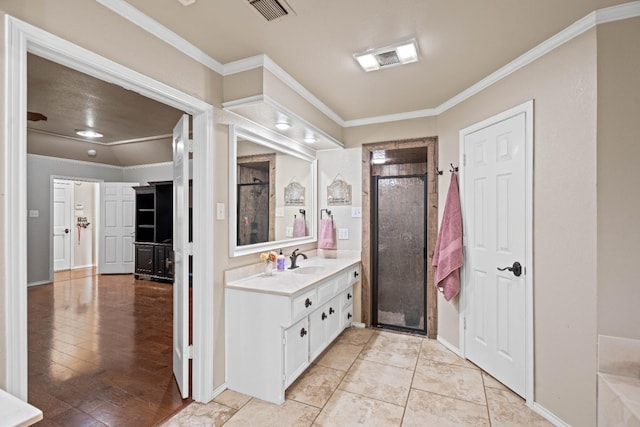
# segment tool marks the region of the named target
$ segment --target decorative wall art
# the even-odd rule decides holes
[[[342,206],[351,205],[352,201],[351,194],[351,185],[346,182],[339,173],[334,179],[332,183],[327,187],[327,204],[331,206]]]
[[[285,206],[301,206],[305,205],[305,187],[296,181],[292,181],[285,187],[284,194],[284,201]]]

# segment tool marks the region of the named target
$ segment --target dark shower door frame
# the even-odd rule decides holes
[[[427,258],[426,254],[428,230],[428,211],[427,207],[428,197],[428,178],[427,174],[413,174],[411,175],[383,176],[371,176],[371,217],[372,221],[371,232],[371,267],[372,301],[371,312],[372,326],[377,327],[405,332],[411,332],[427,335],[427,329]],[[378,322],[378,300],[379,280],[378,269],[379,265],[378,236],[378,226],[379,222],[378,211],[378,181],[381,179],[404,179],[407,178],[423,178],[424,234],[424,246],[421,251],[424,259],[423,282],[423,302],[422,313],[424,320],[422,329],[414,328],[382,323]]]
[[[267,192],[267,197],[270,198],[269,188],[270,184],[269,182],[263,182],[259,183],[251,183],[237,184],[237,203],[236,216],[237,220],[236,223],[236,227],[237,245],[245,245],[255,243],[262,243],[264,241],[257,242],[239,242],[242,234],[241,229],[242,226],[241,215],[243,207],[242,203],[242,199],[241,195],[242,191],[241,189],[261,187],[262,189],[266,188]],[[271,219],[269,213],[269,207],[267,206],[266,218],[267,238],[265,241],[269,241],[268,232],[270,227],[270,223]]]

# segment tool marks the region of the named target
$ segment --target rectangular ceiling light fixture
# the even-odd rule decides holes
[[[401,43],[376,49],[370,49],[365,52],[353,55],[365,72],[377,70],[394,66],[417,62],[419,58],[417,44],[415,38]]]

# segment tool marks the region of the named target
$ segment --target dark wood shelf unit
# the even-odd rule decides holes
[[[161,182],[151,182],[145,186],[134,187],[136,194],[135,264],[134,277],[155,280],[173,282],[174,275],[173,268],[173,253],[172,246],[173,224],[173,181],[163,181]]]

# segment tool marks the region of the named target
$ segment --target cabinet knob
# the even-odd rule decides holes
[[[355,271],[354,273],[354,277],[358,277],[359,275],[358,271]]]
[[[321,316],[321,319],[324,320],[328,317],[324,312],[323,312]]]
[[[330,315],[335,313],[335,310],[331,307],[330,306],[329,313]]]
[[[305,337],[303,336],[307,335],[307,332],[304,327],[303,327],[300,332],[300,337]]]
[[[348,292],[347,298],[348,300],[352,298],[352,295],[349,293]]]
[[[307,308],[312,305],[312,301],[308,298],[306,298],[305,304],[305,308],[306,306]]]
[[[352,318],[352,314],[350,313],[348,313],[347,316],[348,319],[351,319]]]

